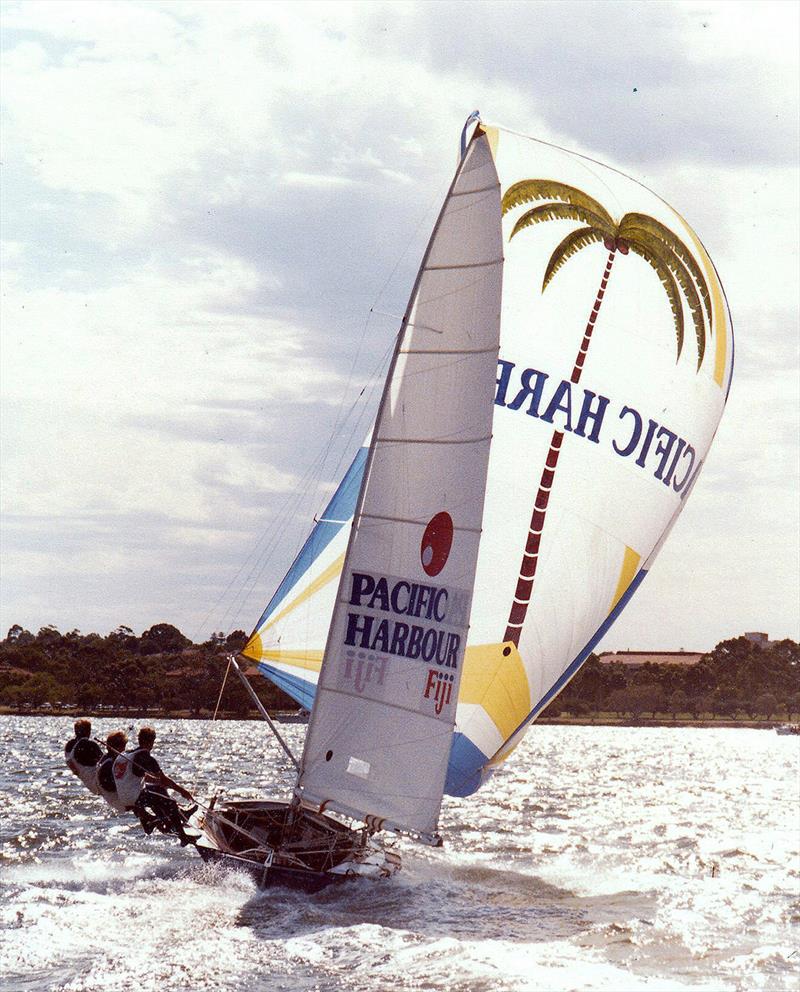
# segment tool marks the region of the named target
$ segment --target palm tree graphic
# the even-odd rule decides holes
[[[570,379],[573,384],[579,383],[592,335],[617,252],[623,255],[633,252],[645,260],[658,276],[671,308],[679,358],[684,344],[684,312],[682,298],[686,301],[696,337],[698,371],[702,363],[706,341],[706,323],[711,336],[711,302],[706,280],[692,253],[674,233],[654,218],[640,213],[626,213],[618,224],[598,201],[576,188],[552,180],[532,179],[515,183],[505,193],[502,203],[503,215],[523,204],[547,200],[528,210],[517,219],[510,236],[537,224],[555,220],[578,221],[582,226],[569,233],[555,248],[546,267],[542,285],[543,292],[561,268],[581,250],[601,241],[609,252],[605,268],[574,364]],[[564,434],[556,428],[553,434],[535,500],[527,539],[504,640],[517,646],[532,595],[539,557],[540,542]]]

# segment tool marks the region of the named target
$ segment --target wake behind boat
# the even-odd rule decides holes
[[[508,758],[536,718],[579,669],[642,583],[697,480],[724,408],[734,364],[732,330],[720,280],[697,234],[662,199],[622,173],[553,146],[481,122],[476,112],[464,127],[461,158],[424,255],[398,336],[373,430],[265,609],[241,655],[311,713],[303,753],[296,759],[264,712],[297,773],[289,799],[207,806],[194,815],[201,857],[247,868],[261,884],[280,882],[311,888],[353,875],[388,876],[399,868],[399,858],[378,843],[381,830],[439,846],[438,821],[443,795],[469,797]]]

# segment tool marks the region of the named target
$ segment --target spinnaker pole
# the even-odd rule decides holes
[[[300,767],[296,758],[277,728],[238,664],[235,656],[229,655],[229,661],[255,705],[263,717],[282,748],[291,761],[298,772]]]

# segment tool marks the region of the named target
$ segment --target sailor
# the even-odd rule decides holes
[[[102,756],[102,750],[97,742],[91,738],[91,722],[87,719],[79,719],[74,724],[74,730],[75,736],[65,744],[65,759],[67,766],[83,783],[87,789],[96,795],[101,794],[97,781],[97,765]]]
[[[172,789],[191,802],[191,794],[163,773],[158,762],[151,752],[157,734],[152,727],[141,727],[138,736],[139,747],[132,751],[120,754],[114,763],[113,769],[118,795],[139,817],[145,832],[150,833],[159,822],[178,835],[183,846],[191,841],[184,831],[184,825],[196,808],[181,812],[177,804],[167,793],[166,789]]]
[[[97,767],[97,779],[100,794],[112,808],[119,812],[126,812],[132,810],[132,804],[127,804],[118,796],[113,769],[114,763],[118,756],[124,752],[127,742],[127,735],[122,731],[116,731],[107,736],[106,742],[107,751]]]

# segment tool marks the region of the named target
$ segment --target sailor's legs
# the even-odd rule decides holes
[[[135,804],[134,809],[146,832],[150,832],[157,823],[163,825],[179,836],[182,844],[188,843],[190,839],[184,832],[185,819],[175,801],[165,794],[144,789]]]

